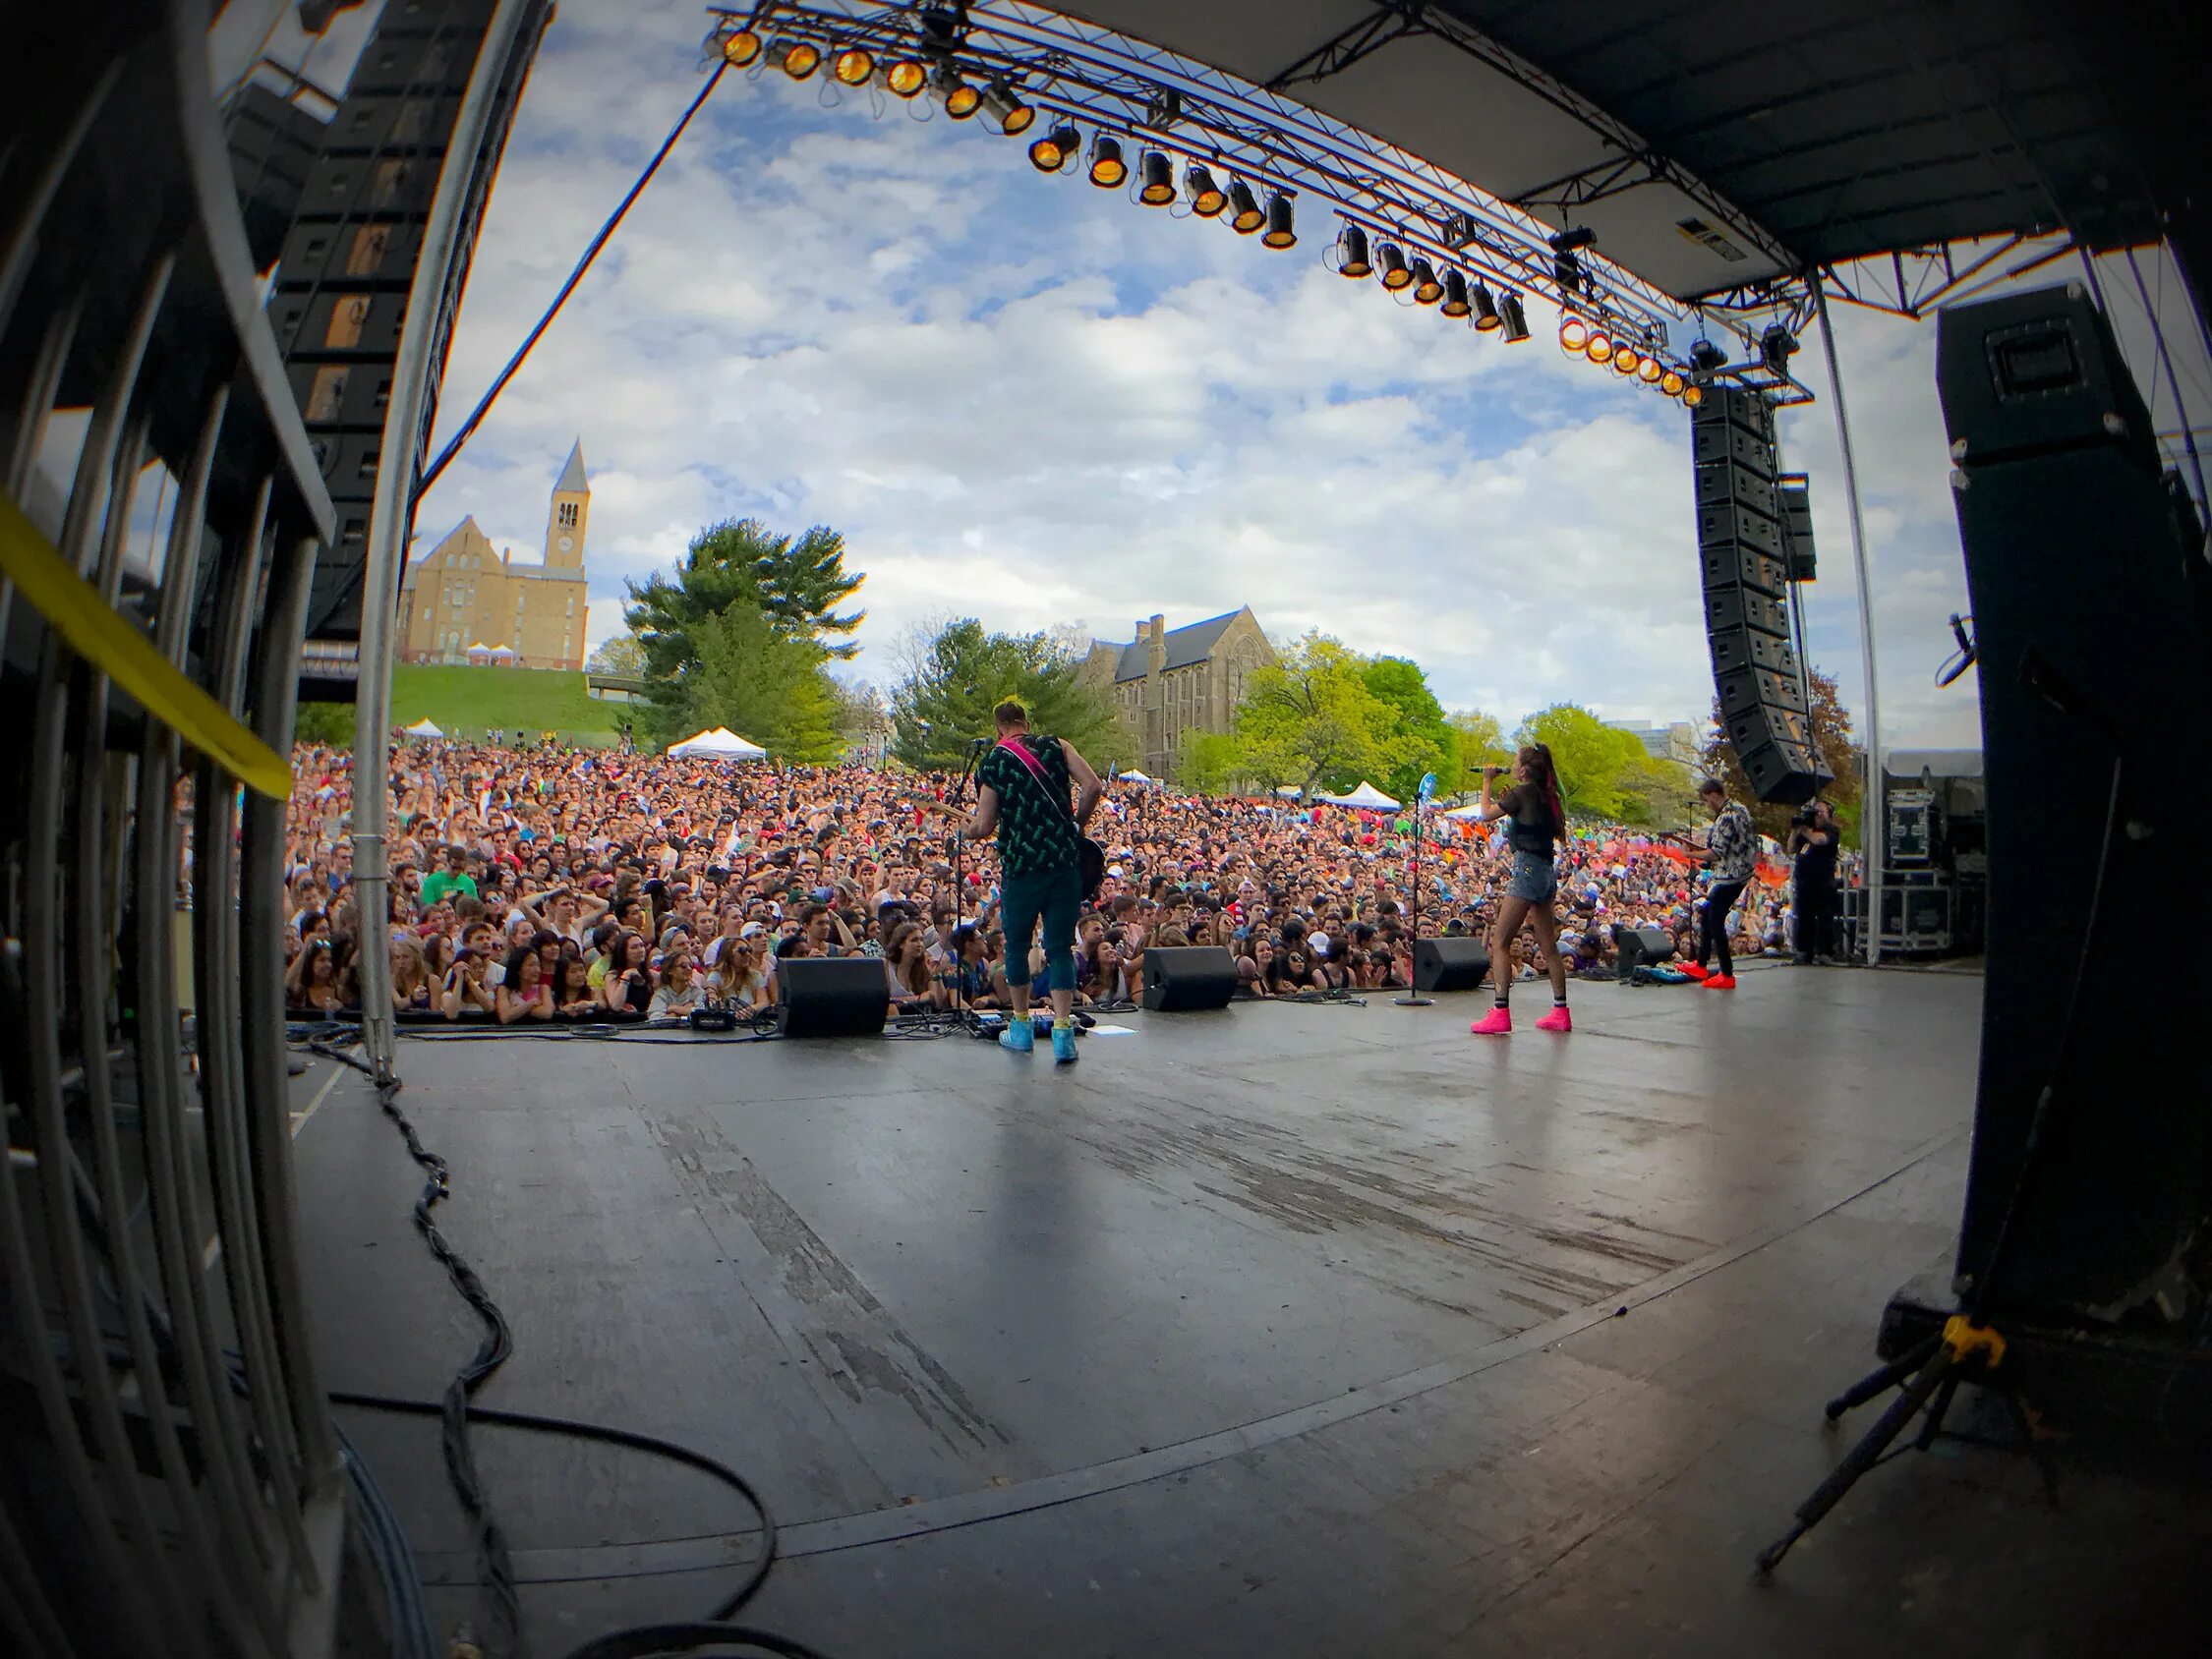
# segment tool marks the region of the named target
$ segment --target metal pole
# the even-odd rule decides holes
[[[1867,772],[1862,825],[1863,884],[1868,898],[1863,945],[1868,966],[1879,965],[1881,949],[1881,897],[1885,821],[1875,639],[1867,546],[1837,349],[1821,277],[1815,272],[1812,289],[1830,378],[1834,420],[1840,451],[1852,547],[1862,648]]]
[[[2133,248],[2125,250],[2125,257],[2149,323],[2157,365],[2163,369],[2176,405],[2177,423],[2195,486],[2196,502],[2200,518],[2212,511],[2212,496],[2207,495],[2205,476],[2194,440],[2187,405],[2183,398],[2169,347],[2150,292],[2144,280]],[[2155,417],[2151,423],[2155,433]]]
[[[370,1062],[380,1078],[393,1075],[395,1039],[389,974],[388,857],[386,847],[391,631],[412,505],[433,347],[475,170],[473,163],[490,129],[497,88],[525,20],[536,12],[542,0],[500,0],[490,22],[453,128],[425,229],[395,361],[366,551],[352,785],[352,836],[364,1039]]]

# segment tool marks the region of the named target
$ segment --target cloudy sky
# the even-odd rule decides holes
[[[471,512],[495,543],[535,556],[551,482],[580,436],[594,486],[589,552],[592,644],[619,631],[621,581],[670,564],[701,524],[750,514],[788,531],[823,522],[844,532],[869,612],[857,671],[887,685],[896,636],[915,619],[959,611],[1011,631],[1073,623],[1115,640],[1155,610],[1175,625],[1249,603],[1272,635],[1323,628],[1360,650],[1415,657],[1448,707],[1482,706],[1511,722],[1539,705],[1571,698],[1614,718],[1702,718],[1712,701],[1694,558],[1687,420],[1678,407],[1563,356],[1534,305],[1530,342],[1510,348],[1323,269],[1327,222],[1314,213],[1291,253],[1028,167],[1020,143],[969,125],[826,98],[824,84],[729,75],[465,453],[422,504],[417,553]],[[530,83],[484,228],[448,372],[438,442],[481,394],[698,85],[704,12],[689,0],[563,0]],[[1966,607],[1927,328],[1846,310],[1837,324],[1868,509],[1888,742],[1975,742],[1973,684],[1935,690],[1951,611]],[[1784,462],[1812,473],[1823,578],[1806,592],[1813,658],[1860,704],[1856,609],[1834,431],[1826,402],[1784,413]],[[1817,340],[1799,363],[1822,373]]]

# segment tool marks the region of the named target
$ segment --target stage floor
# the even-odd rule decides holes
[[[1848,1442],[1821,1426],[1821,1402],[1867,1368],[1884,1300],[1951,1243],[1966,1155],[1982,982],[1966,976],[1775,968],[1746,973],[1736,994],[1578,984],[1573,1037],[1527,1030],[1546,999],[1525,988],[1510,1041],[1469,1038],[1482,997],[1442,997],[1433,1007],[1244,1005],[1216,1015],[1121,1015],[1069,1071],[969,1040],[728,1044],[534,1039],[402,1042],[403,1105],[454,1173],[443,1224],[508,1313],[518,1347],[484,1402],[620,1424],[678,1439],[739,1466],[774,1504],[786,1556],[746,1617],[838,1655],[1863,1654],[1927,1642],[1973,1654],[2101,1651],[2123,1607],[2132,1652],[2182,1651],[2198,1625],[2212,1527],[2201,1489],[2063,1456],[2064,1507],[2048,1510],[2028,1459],[1951,1446],[1882,1468],[1762,1586],[1749,1563]],[[727,1496],[641,1457],[489,1429],[479,1454],[515,1549],[535,1651],[553,1654],[611,1627],[702,1615],[752,1544]],[[409,1225],[418,1174],[359,1079],[344,1079],[296,1140],[318,1338],[329,1387],[433,1397],[479,1339]],[[428,1424],[343,1412],[412,1533],[441,1620],[467,1615],[472,1563]]]

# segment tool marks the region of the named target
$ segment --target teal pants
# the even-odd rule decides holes
[[[1049,987],[1056,991],[1076,989],[1074,947],[1075,927],[1080,904],[1080,872],[1075,865],[1004,877],[1001,908],[1006,940],[1006,974],[1009,986],[1027,985],[1032,978],[1028,962],[1028,947],[1041,920]]]

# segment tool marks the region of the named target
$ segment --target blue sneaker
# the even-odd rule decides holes
[[[1075,1063],[1077,1059],[1077,1032],[1073,1022],[1054,1024],[1051,1036],[1052,1051],[1056,1063],[1063,1065]]]
[[[1034,1041],[1034,1029],[1027,1019],[1011,1020],[1007,1029],[1001,1032],[998,1041],[1001,1047],[1015,1053],[1027,1055],[1033,1051]]]

